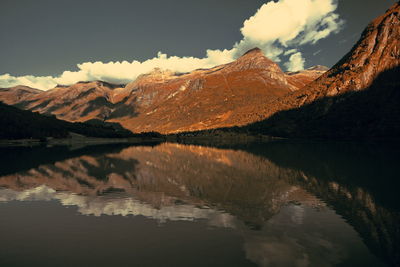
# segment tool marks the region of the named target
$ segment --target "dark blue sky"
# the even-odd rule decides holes
[[[94,1],[72,0],[0,0],[0,26],[1,36],[0,63],[0,74],[7,73],[14,75],[57,75],[66,70],[76,70],[76,64],[89,61],[99,61],[144,60],[155,56],[159,50],[171,55],[204,57],[206,49],[230,49],[234,43],[242,39],[240,31],[244,21],[255,13],[262,4],[269,1],[253,0],[205,0],[199,1],[177,0],[153,0],[141,1],[115,0],[111,1],[99,0]],[[368,22],[384,12],[396,1],[392,0],[339,0],[338,14],[346,21],[342,31],[323,40],[314,45],[308,45],[300,48],[307,61],[306,67],[318,64],[330,66],[337,62],[353,45]]]

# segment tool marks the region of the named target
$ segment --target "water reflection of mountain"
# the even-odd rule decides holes
[[[397,191],[400,184],[398,158],[399,144],[384,144],[380,143],[374,144],[333,143],[329,144],[324,143],[292,142],[276,142],[267,144],[263,148],[262,155],[268,158],[278,166],[297,171],[299,176],[295,183],[315,195],[334,208],[336,212],[345,218],[361,236],[370,249],[381,258],[386,260],[389,264],[400,265],[400,196]]]
[[[28,146],[6,147],[0,147],[1,159],[1,163],[0,174],[1,176],[35,168],[40,165],[48,164],[52,164],[59,161],[62,161],[69,158],[78,157],[82,155],[97,155],[107,153],[116,152],[127,146],[126,144],[117,145],[112,145],[82,146],[56,146],[52,147],[40,146],[26,147]]]
[[[306,213],[309,218],[321,216],[318,210],[324,210],[330,221],[334,221],[349,233],[340,218],[332,213],[326,203],[342,216],[360,233],[368,247],[382,258],[398,262],[399,214],[386,206],[387,200],[369,189],[369,183],[359,178],[357,168],[364,166],[371,175],[380,171],[375,169],[380,166],[364,160],[366,154],[352,154],[348,148],[344,154],[322,146],[302,144],[269,143],[262,146],[248,147],[250,153],[240,150],[221,149],[165,143],[155,147],[136,147],[122,148],[106,153],[87,154],[58,161],[53,164],[44,164],[32,169],[0,177],[1,200],[58,199],[63,205],[76,205],[82,214],[102,215],[141,215],[160,220],[183,220],[206,219],[214,226],[239,228],[245,232],[246,250],[249,258],[262,265],[278,264],[285,260],[284,255],[275,261],[265,256],[277,252],[268,251],[273,247],[281,247],[298,260],[300,265],[310,261],[315,264],[328,258],[333,265],[342,252],[339,248],[333,255],[332,249],[337,241],[331,236],[330,255],[321,253],[320,259],[305,254],[300,242],[315,243],[325,230],[313,222],[307,223],[320,231],[314,235],[304,236],[297,230],[292,234],[298,238],[289,240],[277,235],[282,224],[291,229],[293,225],[301,225]],[[386,170],[382,173],[387,180],[394,170]],[[383,164],[390,169],[392,164]],[[319,240],[320,245],[328,240]],[[382,202],[375,202],[376,197]]]
[[[3,176],[0,181],[1,187],[19,191],[23,191],[45,185],[56,191],[69,192],[79,195],[92,196],[108,195],[115,193],[133,196],[140,201],[151,204],[155,209],[163,206],[188,203],[200,206],[210,205],[217,210],[223,210],[235,215],[240,219],[257,228],[279,211],[280,207],[286,203],[297,200],[312,201],[318,201],[298,187],[294,186],[279,178],[284,170],[264,159],[242,151],[224,150],[195,146],[187,146],[175,144],[163,144],[156,147],[130,147],[115,153],[92,155],[85,155],[57,162],[53,164],[44,164],[36,168],[10,175]]]

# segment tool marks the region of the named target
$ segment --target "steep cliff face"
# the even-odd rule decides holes
[[[385,14],[372,21],[363,32],[360,39],[355,45],[350,52],[343,57],[337,64],[315,81],[306,86],[306,88],[295,93],[291,98],[296,98],[305,94],[297,103],[307,103],[321,97],[334,96],[348,92],[352,92],[362,90],[368,88],[379,75],[384,72],[399,66],[400,60],[400,17],[399,13],[400,9],[400,3],[396,3],[393,7],[388,10]]]
[[[302,137],[333,137],[346,138],[369,137],[397,137],[400,133],[400,112],[399,108],[400,98],[399,92],[400,80],[400,72],[399,68],[400,62],[400,3],[396,3],[387,12],[370,23],[363,33],[360,39],[350,52],[346,55],[331,69],[316,80],[303,88],[284,97],[280,98],[265,106],[264,115],[270,118],[251,127],[255,130],[274,135]]]
[[[149,73],[141,75],[134,81],[124,86],[111,84],[99,81],[91,82],[82,82],[69,86],[60,86],[48,91],[42,91],[33,89],[9,88],[0,90],[0,100],[11,105],[41,113],[55,115],[60,119],[71,121],[85,121],[94,119],[105,121],[121,123],[125,128],[135,132],[143,132],[156,131],[166,133],[245,125],[263,119],[262,109],[267,103],[298,89],[316,78],[324,72],[319,69],[311,69],[296,73],[284,73],[277,64],[265,57],[260,49],[256,48],[249,51],[234,62],[209,69],[201,69],[188,73],[176,73],[166,70],[156,69]]]

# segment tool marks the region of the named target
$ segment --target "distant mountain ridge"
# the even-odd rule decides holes
[[[113,125],[109,125],[88,123],[73,123],[57,119],[53,116],[47,116],[32,112],[18,109],[18,108],[7,105],[0,102],[0,139],[40,139],[44,140],[48,137],[59,138],[68,138],[72,135],[77,134],[82,136],[91,137],[113,138],[130,137],[134,135],[127,130]]]
[[[305,70],[296,74],[283,72],[277,64],[264,56],[263,52],[255,47],[234,62],[208,69],[201,69],[188,73],[176,73],[166,70],[156,69],[150,73],[141,75],[134,81],[124,86],[111,84],[99,81],[89,82],[80,82],[70,86],[59,86],[48,91],[41,91],[33,89],[22,91],[21,87],[6,88],[0,89],[0,101],[24,109],[46,114],[55,115],[59,119],[75,122],[82,122],[95,119],[103,121],[120,123],[124,127],[134,132],[144,132],[157,131],[163,133],[167,133],[244,125],[260,120],[264,116],[259,112],[266,103],[296,90],[320,76],[324,72],[319,68]]]

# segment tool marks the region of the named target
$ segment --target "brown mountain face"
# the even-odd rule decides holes
[[[124,86],[114,85],[99,81],[91,82],[82,82],[69,86],[60,86],[48,91],[26,91],[22,93],[17,87],[0,90],[0,100],[7,104],[42,113],[55,115],[60,119],[71,121],[85,121],[95,119],[104,121],[121,123],[125,128],[135,132],[157,131],[162,133],[166,133],[245,125],[260,120],[263,116],[260,110],[267,103],[296,90],[320,76],[324,72],[320,68],[310,69],[296,73],[284,73],[277,64],[265,57],[260,49],[256,48],[249,51],[234,62],[209,69],[201,69],[188,73],[178,73],[157,69],[150,73],[139,76],[136,80]]]
[[[0,88],[1,100],[2,101],[6,103],[15,104],[23,101],[28,98],[40,93],[44,91],[26,86],[19,85],[21,86],[17,86],[9,88]]]
[[[287,79],[289,83],[290,84],[297,88],[302,88],[306,85],[320,77],[320,76],[330,69],[324,66],[318,65],[312,67],[305,70],[294,72],[287,72]]]
[[[396,3],[387,13],[379,17],[369,24],[362,34],[360,39],[350,52],[346,55],[334,66],[317,80],[309,85],[305,88],[293,94],[300,103],[310,102],[319,97],[332,96],[349,92],[362,90],[370,86],[375,79],[383,72],[399,66],[400,60],[400,26],[399,19],[400,3]],[[298,96],[306,94],[306,96],[298,98]]]
[[[391,7],[387,12],[370,23],[362,34],[361,38],[351,51],[346,55],[332,68],[315,81],[296,91],[284,97],[279,98],[264,107],[263,114],[269,119],[251,126],[252,129],[269,134],[281,136],[312,137],[338,137],[342,138],[369,137],[398,137],[400,133],[400,112],[399,108],[400,98],[399,88],[400,84],[400,3],[398,2]]]
[[[115,93],[118,92],[118,86],[104,82],[96,81],[94,82],[80,82],[71,86],[58,86],[55,88],[47,91],[33,92],[27,91],[25,94],[18,98],[14,97],[3,98],[3,94],[1,100],[7,104],[16,106],[23,109],[27,109],[36,112],[47,114],[52,114],[57,116],[57,118],[69,121],[86,121],[90,119],[96,118],[100,119],[110,113],[110,108],[112,105]],[[11,95],[15,87],[14,88],[10,88],[8,94]]]
[[[179,76],[167,75],[162,74],[164,78],[152,76],[152,81],[144,84],[141,79],[126,86],[127,97],[125,103],[134,107],[137,112],[137,116],[126,116],[124,111],[115,111],[122,116],[112,120],[120,122],[126,127],[136,132],[145,131],[158,131],[164,133],[230,126],[241,125],[257,120],[257,114],[251,110],[252,104],[268,102],[293,90],[287,82],[285,74],[281,70],[278,65],[266,58],[259,49],[254,49],[244,55],[236,61],[232,63],[205,70],[199,70]]]

